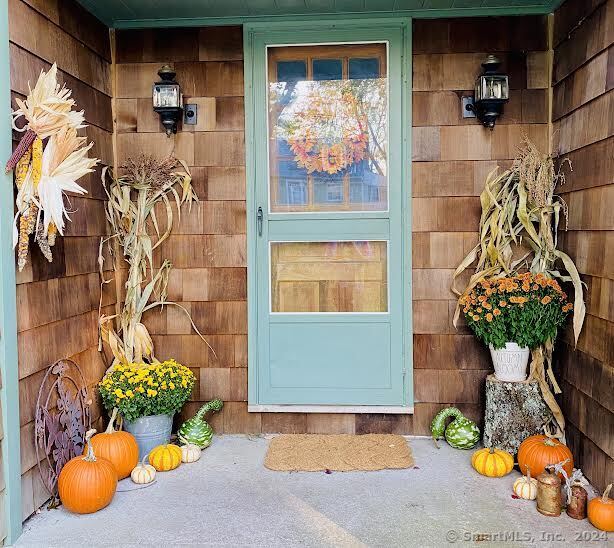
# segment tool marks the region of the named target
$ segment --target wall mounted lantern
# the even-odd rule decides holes
[[[473,103],[469,101],[465,104],[465,109],[474,113],[483,125],[494,130],[495,122],[503,110],[503,106],[509,99],[509,79],[508,75],[501,73],[499,69],[501,62],[496,56],[489,55],[487,59],[482,63],[483,73],[476,79],[474,92]]]
[[[159,71],[160,81],[154,83],[152,92],[153,98],[153,110],[159,114],[161,122],[165,129],[167,137],[177,132],[177,123],[181,119],[183,110],[183,96],[179,85],[175,80],[176,72],[168,65],[163,65]]]

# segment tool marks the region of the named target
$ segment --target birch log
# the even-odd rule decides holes
[[[538,381],[510,382],[499,381],[492,373],[486,380],[486,406],[483,441],[485,447],[492,447],[505,450],[514,455],[522,441],[531,435],[542,433],[544,425],[552,419],[552,413],[542,398]]]

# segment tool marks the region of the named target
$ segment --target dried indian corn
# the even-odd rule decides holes
[[[18,189],[22,186],[27,174],[30,164],[32,153],[32,147],[30,146],[23,154],[18,161],[15,170],[15,182]]]
[[[42,166],[43,144],[41,139],[37,136],[34,140],[32,147],[32,175],[34,187],[36,189],[40,181],[42,170]]]
[[[21,273],[26,263],[29,247],[29,235],[33,233],[36,225],[38,209],[35,205],[31,204],[21,215],[19,221],[18,259],[18,268]]]
[[[48,232],[48,242],[50,247],[51,247],[55,246],[57,233],[58,233],[57,228],[54,222],[49,223]]]

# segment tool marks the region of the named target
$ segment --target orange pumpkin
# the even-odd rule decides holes
[[[139,461],[139,451],[137,443],[133,435],[124,431],[118,431],[114,429],[114,424],[117,414],[117,409],[114,409],[106,431],[93,436],[90,442],[96,455],[111,462],[117,471],[119,481],[129,476]]]
[[[609,484],[601,497],[597,497],[589,501],[587,509],[588,518],[591,524],[598,529],[608,532],[614,532],[614,499],[609,498],[609,494],[614,484]]]
[[[532,475],[535,477],[544,472],[546,466],[559,463],[568,460],[563,467],[567,474],[571,476],[573,469],[573,457],[569,448],[564,444],[555,438],[545,435],[533,435],[524,440],[521,444],[518,451],[517,459],[521,472],[527,475],[529,468]]]
[[[80,514],[93,513],[107,506],[113,498],[117,485],[117,473],[113,465],[106,459],[96,457],[89,439],[96,430],[91,430],[86,434],[87,454],[73,458],[65,464],[60,473],[58,480],[58,488],[60,499],[65,507],[72,512]]]

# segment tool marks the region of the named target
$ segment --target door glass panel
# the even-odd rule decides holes
[[[313,69],[313,81],[338,80],[343,80],[342,67],[342,60],[338,59],[314,59],[312,63]]]
[[[314,46],[284,46],[268,48],[269,110],[269,169],[270,211],[275,212],[374,211],[388,211],[388,116],[387,49],[384,43]],[[289,186],[299,188],[296,199],[289,199]]]
[[[349,241],[347,242],[271,242],[271,312],[388,312],[387,241]]]

